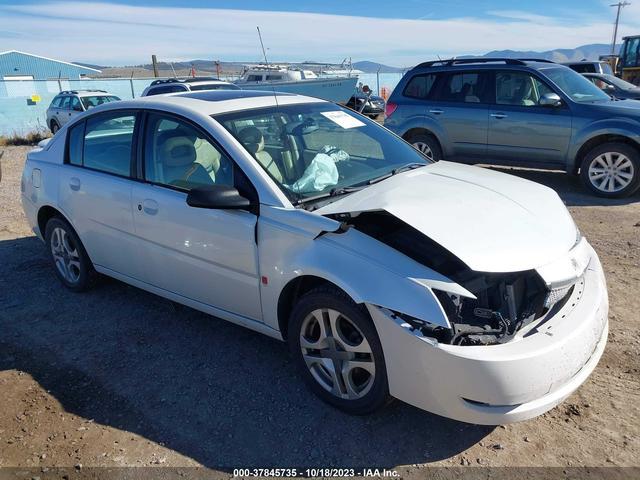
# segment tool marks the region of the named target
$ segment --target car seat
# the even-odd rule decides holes
[[[201,164],[196,162],[197,154],[193,140],[179,132],[171,132],[171,134],[163,136],[158,143],[157,148],[157,159],[161,163],[162,173],[162,181],[167,184],[184,187],[193,186],[193,184],[210,185],[215,183],[207,171]]]
[[[238,137],[240,141],[245,147],[268,172],[275,179],[282,184],[283,181],[283,176],[281,170],[272,157],[268,152],[264,150],[264,137],[258,128],[251,126],[242,129],[238,134]]]

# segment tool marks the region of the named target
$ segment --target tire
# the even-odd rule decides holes
[[[51,132],[55,135],[60,128],[60,127],[56,121],[51,121],[50,128]]]
[[[411,134],[406,140],[419,151],[433,161],[437,161],[443,159],[442,151],[438,142],[434,136],[426,133]]]
[[[593,193],[599,196],[609,198],[618,198],[632,195],[640,186],[640,152],[628,144],[612,142],[599,145],[588,152],[581,163],[580,176],[585,187]]]
[[[385,362],[382,347],[374,326],[364,306],[357,305],[341,290],[331,287],[320,287],[309,292],[300,298],[293,309],[288,329],[288,342],[293,357],[307,386],[322,400],[350,414],[359,415],[369,414],[385,405],[390,400]],[[335,374],[336,370],[341,371],[340,375]],[[308,348],[313,345],[319,348]]]
[[[97,275],[90,259],[79,238],[73,229],[66,221],[59,217],[53,217],[47,222],[45,230],[45,239],[50,259],[59,280],[69,289],[76,292],[81,292],[90,288],[95,282]]]

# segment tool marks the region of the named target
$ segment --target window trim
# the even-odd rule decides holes
[[[79,121],[70,124],[67,130],[65,140],[65,150],[63,164],[76,168],[108,175],[119,178],[130,180],[136,180],[135,175],[134,177],[138,143],[140,119],[140,109],[111,110],[104,112],[98,112],[84,117]],[[114,117],[129,116],[134,115],[134,128],[132,134],[132,144],[131,151],[129,175],[127,176],[90,167],[84,165],[84,145],[86,133],[86,127],[87,121],[99,116],[110,117]],[[82,152],[81,165],[72,164],[69,159],[70,139],[70,134],[72,129],[81,124],[83,129],[82,142]]]
[[[251,188],[251,192],[244,192],[251,194],[247,198],[252,202],[259,206],[259,197],[257,189],[250,179],[234,159],[211,134],[195,122],[179,114],[156,109],[141,109],[141,115],[142,117],[139,123],[137,160],[136,171],[136,179],[140,182],[183,193],[188,195],[189,189],[185,188],[153,181],[146,179],[145,164],[145,149],[148,119],[149,115],[157,115],[184,123],[193,128],[206,140],[211,144],[232,163],[234,178],[234,188],[237,188],[236,181],[236,175],[238,171],[244,176],[248,184]],[[241,191],[240,195],[245,195]]]
[[[541,109],[546,112],[550,112],[554,110],[569,110],[569,104],[563,92],[559,91],[551,81],[534,70],[510,69],[498,68],[492,71],[492,95],[490,106],[498,108],[503,108],[507,107],[512,108],[519,108],[526,109],[526,111],[534,111],[531,109]],[[562,101],[562,105],[553,109],[539,105],[528,106],[504,104],[497,104],[497,74],[501,72],[515,72],[527,74],[535,78],[560,97]]]
[[[406,83],[403,89],[402,94],[403,97],[418,100],[432,100],[434,92],[438,89],[439,83],[441,83],[441,79],[446,76],[447,72],[437,71],[439,72],[423,72],[417,73],[410,78]],[[432,75],[435,77],[432,85],[426,97],[421,97],[413,95],[408,94],[407,91],[411,83],[415,78],[428,76]]]

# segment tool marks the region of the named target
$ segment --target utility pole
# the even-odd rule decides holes
[[[628,1],[621,1],[616,4],[611,4],[610,7],[617,7],[617,13],[615,23],[614,32],[611,50],[611,54],[614,55],[615,53],[615,47],[617,38],[618,26],[619,22],[620,12],[623,7],[631,5]]]

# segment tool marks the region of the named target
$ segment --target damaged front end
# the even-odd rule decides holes
[[[423,336],[432,338],[441,343],[456,345],[488,345],[506,343],[529,325],[542,322],[549,312],[561,307],[573,291],[573,283],[568,282],[560,287],[551,289],[536,270],[502,273],[474,271],[449,251],[405,222],[384,211],[367,211],[357,215],[337,214],[330,216],[387,245],[429,268],[449,278],[472,294],[475,298],[431,288],[452,328],[431,324],[424,320],[408,316],[399,312],[393,312]],[[473,242],[471,234],[468,241]]]

